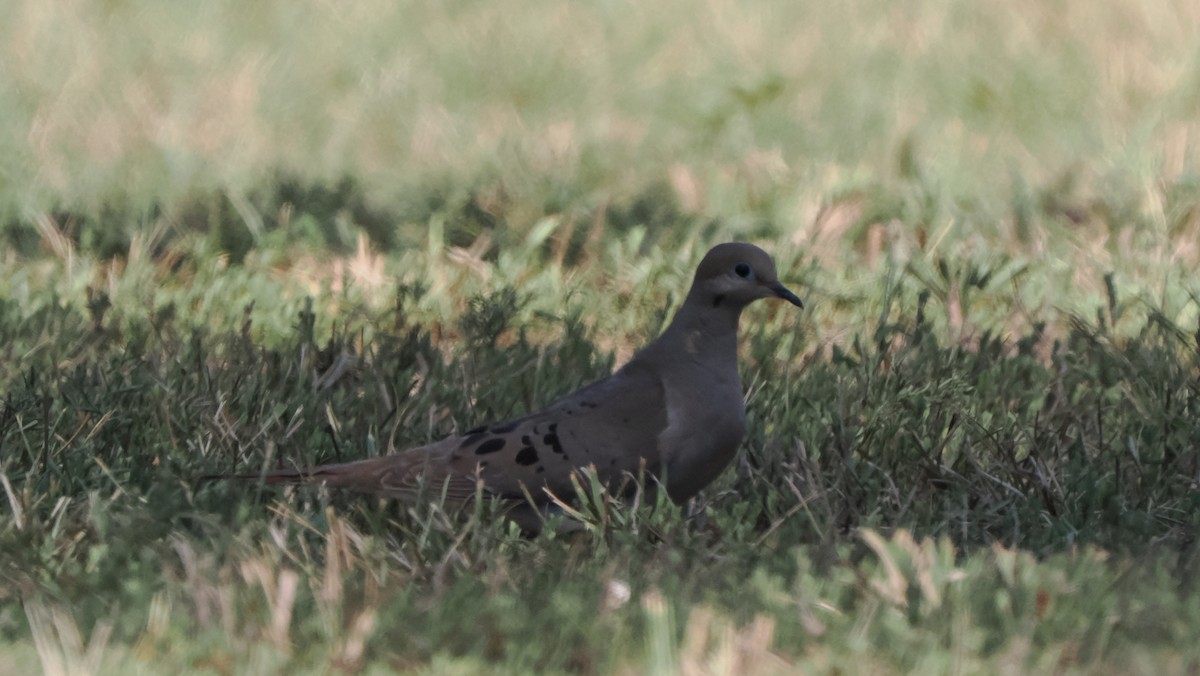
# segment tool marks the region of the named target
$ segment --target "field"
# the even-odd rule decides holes
[[[178,3],[10,0],[0,36],[0,533],[0,674],[255,673],[1200,673],[1200,37],[1200,6],[1190,0],[972,3],[963,1],[540,3],[530,2]],[[612,370],[665,326],[709,245],[736,238],[765,247],[807,308],[760,302],[742,317],[741,362],[749,429],[735,465],[686,508],[584,491],[581,532],[524,538],[487,504],[460,511],[435,499],[414,506],[315,489],[278,490],[201,476],[375,456],[528,411]]]

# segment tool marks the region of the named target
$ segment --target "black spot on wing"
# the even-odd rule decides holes
[[[476,455],[483,455],[497,452],[503,449],[507,442],[501,438],[492,438],[482,443],[475,450]]]
[[[504,434],[513,431],[519,426],[521,422],[520,420],[516,420],[501,424],[490,428],[490,432],[497,434]]]
[[[717,307],[721,305],[725,298],[724,294],[719,294],[714,297],[713,307]]]
[[[558,435],[554,433],[549,433],[544,436],[543,439],[544,444],[550,446],[552,451],[557,454],[564,454],[564,450],[560,442]]]
[[[487,430],[486,424],[485,426],[479,426],[466,431],[464,434],[469,435],[474,435],[479,434]]]
[[[464,439],[459,448],[462,449],[477,444],[488,436],[486,432],[472,432]]]
[[[544,466],[540,466],[536,468],[536,473],[540,474],[545,472],[545,468]]]
[[[588,401],[583,401],[579,404],[584,407],[593,409],[598,407],[598,404]]]
[[[525,466],[536,464],[539,459],[537,452],[532,446],[527,446],[518,451],[515,457],[515,462],[520,465]]]

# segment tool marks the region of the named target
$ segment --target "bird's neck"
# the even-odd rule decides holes
[[[691,294],[685,301],[663,334],[644,350],[644,354],[660,359],[691,361],[707,364],[712,368],[737,371],[737,334],[741,308],[730,305],[714,304],[711,299],[700,298],[697,294]]]

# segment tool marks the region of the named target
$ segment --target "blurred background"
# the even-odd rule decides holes
[[[775,2],[554,3],[502,0],[496,2],[210,3],[188,7],[143,1],[46,3],[15,0],[5,13],[0,103],[4,120],[1,199],[11,220],[42,211],[169,208],[208,190],[240,194],[275,189],[281,180],[333,189],[349,178],[367,206],[398,212],[404,225],[420,221],[441,202],[475,201],[482,224],[524,228],[545,213],[638,201],[727,220],[732,231],[767,225],[792,235],[814,227],[814,210],[842,195],[922,185],[944,203],[930,209],[979,209],[1000,219],[1018,195],[1052,188],[1065,198],[1143,201],[1149,185],[1194,180],[1200,129],[1200,7],[1186,0],[980,3],[946,0],[906,3],[860,0],[838,4]],[[372,224],[373,236],[384,241],[399,234]]]
[[[1103,297],[1103,275],[1118,270],[1136,292],[1164,293],[1165,272],[1200,265],[1200,173],[1200,6],[1190,0],[980,3],[957,0],[739,3],[732,0],[574,3],[496,2],[209,3],[187,6],[133,0],[106,2],[13,0],[5,13],[0,81],[0,210],[9,263],[48,256],[99,266],[73,272],[77,285],[94,283],[143,253],[170,261],[211,254],[237,265],[249,254],[272,271],[342,257],[361,283],[403,276],[387,253],[452,251],[478,270],[511,245],[532,238],[558,263],[578,263],[589,247],[635,233],[631,252],[683,245],[687,261],[711,241],[733,238],[767,239],[786,260],[836,270],[928,259],[930,277],[947,258],[1042,270],[1039,287],[1077,286],[1090,304]]]

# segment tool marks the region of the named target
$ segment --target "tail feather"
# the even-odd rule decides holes
[[[428,456],[422,456],[422,462],[415,462],[412,456],[390,455],[358,461],[297,468],[286,468],[253,473],[207,475],[200,477],[201,481],[226,481],[259,482],[268,485],[320,485],[404,499],[440,498],[452,503],[462,504],[477,497],[481,489],[478,476],[448,474],[446,466],[430,465]],[[544,515],[525,501],[531,495],[504,495],[485,490],[484,494],[493,495],[506,501],[505,515],[528,534],[535,534],[541,530]]]
[[[346,477],[345,468],[357,463],[343,463],[301,468],[287,468],[268,471],[264,473],[239,475],[238,479],[262,480],[267,484],[273,485],[284,484],[300,484],[321,482],[339,486],[343,485],[337,479]]]
[[[262,482],[269,485],[303,484],[321,480],[325,469],[336,465],[324,465],[305,468],[290,468],[270,470],[265,472],[226,474],[212,474],[200,476],[199,480],[204,482],[215,481]]]
[[[207,475],[200,478],[206,481],[222,480],[245,481],[260,481],[268,485],[289,485],[322,484],[336,488],[342,488],[367,492],[381,492],[387,489],[380,481],[401,467],[396,456],[385,456],[358,461],[321,465],[311,467],[278,469],[255,473]]]

